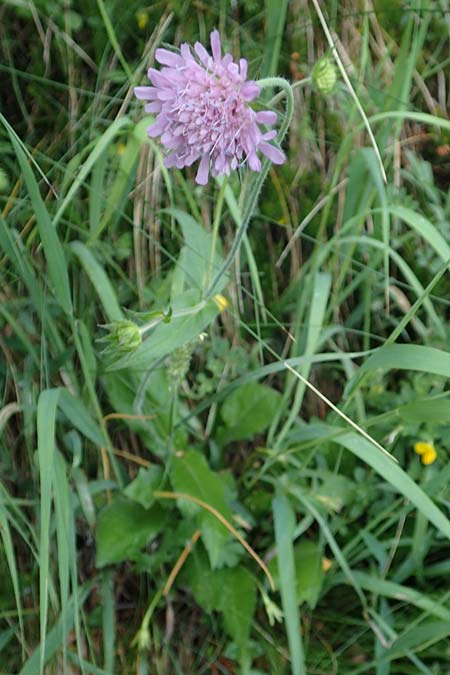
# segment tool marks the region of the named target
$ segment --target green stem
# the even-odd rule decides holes
[[[249,223],[254,213],[262,186],[268,174],[271,164],[270,159],[265,159],[263,163],[261,171],[257,174],[248,190],[249,196],[244,208],[242,219],[231,248],[227,257],[211,283],[207,289],[203,300],[207,300],[213,296],[216,287],[220,280],[227,272],[231,266],[239,249],[247,229]],[[260,88],[271,87],[280,87],[286,97],[286,109],[284,119],[277,137],[277,143],[281,144],[285,136],[292,119],[294,102],[292,88],[288,81],[282,78],[277,77],[263,78],[257,82]]]
[[[218,232],[223,205],[226,187],[227,187],[227,181],[225,176],[222,182],[216,206],[213,225],[212,232],[211,249],[206,282],[206,286],[208,289],[211,279],[216,249]]]

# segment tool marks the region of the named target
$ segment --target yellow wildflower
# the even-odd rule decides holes
[[[424,465],[428,465],[433,463],[437,457],[437,453],[433,445],[429,443],[420,441],[415,443],[414,450],[417,454],[421,456],[421,460]]]
[[[116,151],[119,156],[123,156],[123,155],[125,152],[126,148],[126,144],[122,142],[120,143],[118,143],[117,146]]]
[[[146,10],[138,10],[136,13],[136,19],[138,27],[140,30],[144,30],[147,25],[149,20],[148,13]]]
[[[327,572],[331,567],[333,563],[334,562],[326,557],[323,557],[321,562],[322,570],[325,572]]]
[[[218,294],[214,296],[214,300],[218,308],[221,313],[226,309],[229,307],[229,302],[223,295],[219,294]]]

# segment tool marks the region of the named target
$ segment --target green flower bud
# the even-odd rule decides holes
[[[325,56],[315,63],[312,73],[312,80],[317,90],[324,95],[332,93],[336,85],[338,77],[337,70],[334,62]]]
[[[108,344],[104,352],[120,354],[131,352],[138,348],[142,342],[141,332],[138,326],[133,321],[127,320],[122,320],[101,326],[108,330],[109,334],[99,340]]]

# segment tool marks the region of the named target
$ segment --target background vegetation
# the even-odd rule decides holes
[[[349,83],[340,76],[334,87],[308,80],[295,88],[295,112],[285,145],[287,164],[272,168],[235,264],[214,290],[222,296],[196,311],[204,283],[229,250],[253,185],[244,172],[233,175],[225,188],[213,180],[205,189],[195,185],[192,171],[165,170],[159,145],[147,140],[142,105],[134,100],[132,86],[143,83],[157,46],[208,40],[210,29],[219,27],[225,47],[249,60],[252,78],[282,75],[295,84],[311,76],[320,57],[334,59],[314,4],[304,0],[203,3],[177,0],[150,3],[76,0],[4,0],[0,8],[0,289],[0,573],[0,673],[40,673],[346,673],[448,673],[450,622],[450,505],[449,290],[450,233],[449,10],[448,0],[330,0],[320,6]],[[118,348],[117,322],[153,323],[140,348]],[[386,184],[357,103],[366,112],[387,176]],[[212,248],[212,224],[219,224],[219,244]]]

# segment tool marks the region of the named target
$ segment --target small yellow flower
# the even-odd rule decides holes
[[[323,557],[321,562],[323,571],[326,572],[330,569],[333,563],[334,562],[326,557]]]
[[[433,445],[429,443],[420,441],[415,443],[414,450],[417,454],[421,456],[421,460],[424,465],[428,465],[433,463],[437,457],[437,453]]]
[[[119,156],[123,156],[123,155],[125,152],[126,148],[126,144],[124,143],[118,143],[117,146],[116,151]]]
[[[221,313],[226,309],[229,307],[229,302],[223,295],[219,294],[218,294],[214,296],[214,300],[218,308]]]
[[[136,19],[138,27],[140,30],[144,30],[147,25],[149,20],[148,13],[146,10],[138,10],[136,13]]]
[[[427,451],[421,456],[421,460],[424,465],[428,465],[433,463],[436,459],[437,458],[437,454],[436,450],[432,447],[431,449]]]

